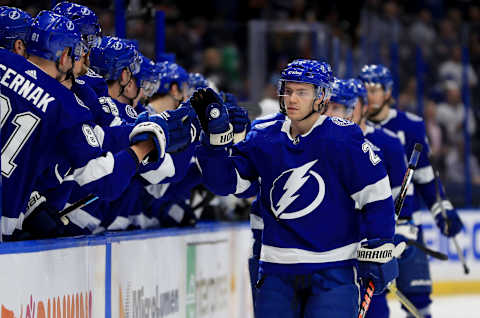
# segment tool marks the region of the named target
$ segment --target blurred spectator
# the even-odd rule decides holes
[[[462,47],[458,45],[452,48],[450,58],[439,66],[439,75],[440,79],[445,80],[449,80],[453,81],[462,85],[463,81],[462,70]],[[468,64],[468,82],[471,87],[476,85],[478,81],[477,76],[471,64]]]
[[[432,21],[432,17],[430,11],[426,9],[422,9],[419,13],[414,21],[410,27],[409,32],[409,37],[414,44],[420,46],[425,57],[428,58],[432,57],[433,53],[433,49],[436,39],[436,32],[433,25]]]
[[[455,145],[455,147],[448,152],[445,162],[447,167],[446,171],[446,177],[449,182],[460,183],[465,183],[465,166],[464,149],[464,145],[463,140]],[[480,166],[476,157],[472,155],[469,156],[470,168],[470,173],[472,184],[476,185],[480,185]]]
[[[446,102],[438,105],[437,116],[438,123],[442,125],[447,130],[447,139],[450,146],[463,142],[464,138],[463,131],[463,123],[465,114],[465,110],[461,98],[460,90],[458,84],[452,81],[446,81],[445,85],[446,91]],[[473,119],[473,112],[471,108],[469,110],[469,125],[468,130],[471,136],[474,133],[476,125],[475,121]]]
[[[428,100],[425,104],[424,112],[424,116],[425,126],[429,142],[431,154],[433,161],[437,163],[436,166],[443,166],[442,162],[441,162],[446,152],[444,136],[444,133],[441,126],[437,123],[437,107],[434,101]]]
[[[407,86],[404,91],[402,91],[399,95],[397,105],[400,110],[415,113],[417,112],[417,93],[416,95],[417,83],[415,77],[410,77],[407,83]]]

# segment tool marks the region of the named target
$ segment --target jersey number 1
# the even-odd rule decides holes
[[[34,131],[40,121],[40,118],[31,112],[24,112],[16,115],[12,120],[12,124],[16,126],[13,132],[4,145],[1,151],[1,167],[2,175],[9,178],[17,166],[14,162],[14,160]],[[4,95],[0,94],[0,114],[1,116],[0,129],[3,127],[12,110],[10,100]]]

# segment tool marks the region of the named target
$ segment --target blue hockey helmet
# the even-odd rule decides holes
[[[160,71],[159,67],[151,60],[140,53],[140,61],[141,59],[140,67],[140,71],[135,75],[135,79],[138,87],[143,88],[145,96],[150,97],[158,90],[160,83],[159,75]]]
[[[100,42],[101,29],[98,18],[94,12],[89,8],[85,6],[74,3],[64,1],[57,4],[52,10],[54,12],[64,16],[70,19],[75,25],[77,29],[81,34],[84,42],[87,47],[90,48],[98,44],[99,40]]]
[[[188,79],[188,85],[190,89],[194,91],[198,89],[208,88],[208,82],[202,74],[198,73],[190,73]]]
[[[10,50],[13,49],[16,40],[21,40],[26,42],[27,33],[34,19],[26,12],[20,9],[12,7],[4,6],[0,6],[0,46],[1,46]]]
[[[179,90],[183,90],[188,84],[189,75],[182,67],[175,63],[167,61],[158,64],[160,69],[160,86],[157,93],[164,95],[168,93],[170,89],[172,84],[178,84]]]
[[[28,33],[26,43],[28,53],[32,55],[57,62],[65,48],[71,48],[70,53],[74,60],[79,60],[85,50],[80,34],[71,20],[53,12],[43,10],[35,18]]]
[[[390,70],[386,67],[380,64],[372,64],[370,65],[365,65],[363,66],[359,75],[359,79],[366,85],[381,85],[384,90],[389,91],[393,88],[393,79]]]
[[[326,105],[330,99],[333,80],[334,80],[331,67],[328,63],[315,60],[303,59],[297,59],[287,65],[285,69],[282,72],[279,81],[278,89],[280,98],[280,109],[282,113],[286,114],[286,111],[283,99],[285,96],[285,83],[290,82],[307,83],[313,85],[316,91],[315,94],[317,99],[323,95],[320,105]]]
[[[343,105],[347,108],[351,110],[355,107],[358,97],[356,90],[355,83],[345,80],[336,78],[332,86],[332,95],[330,101],[339,104]]]
[[[354,86],[355,92],[358,98],[360,98],[364,105],[366,105],[368,104],[368,100],[367,91],[363,82],[360,80],[356,78],[352,78],[348,80],[349,84]]]
[[[90,66],[94,71],[100,75],[106,80],[115,80],[119,78],[122,71],[126,68],[135,76],[140,70],[140,66],[141,62],[138,51],[133,46],[128,44],[118,37],[104,36],[98,45],[92,48],[90,54]]]

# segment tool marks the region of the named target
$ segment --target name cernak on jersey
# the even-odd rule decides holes
[[[325,184],[323,178],[311,168],[317,163],[318,159],[307,163],[299,167],[290,169],[285,171],[278,177],[274,181],[270,193],[271,208],[276,217],[280,219],[293,219],[302,217],[314,211],[322,203],[325,193]]]
[[[17,94],[28,101],[31,101],[37,108],[42,110],[45,113],[50,102],[55,101],[55,98],[50,96],[44,89],[27,79],[22,75],[17,73],[14,69],[9,68],[2,64],[0,64],[0,72],[5,71],[1,78],[0,84],[12,90]]]

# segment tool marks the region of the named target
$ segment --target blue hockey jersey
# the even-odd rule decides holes
[[[213,149],[202,146],[197,147],[197,155],[205,184],[214,192],[221,195],[244,192],[251,184],[260,178],[261,215],[264,222],[261,256],[261,265],[264,272],[283,272],[296,273],[309,272],[328,267],[350,265],[355,262],[356,252],[361,237],[360,228],[364,225],[366,238],[392,238],[394,231],[394,220],[393,203],[388,177],[381,161],[372,160],[371,148],[364,152],[366,142],[358,126],[343,119],[320,116],[310,131],[293,139],[290,134],[290,120],[271,121],[255,126],[245,140],[233,146],[231,155],[224,149]],[[362,208],[364,213],[357,212]]]
[[[2,155],[2,175],[4,179],[4,190],[2,194],[10,200],[3,200],[2,235],[10,235],[18,225],[19,219],[26,209],[28,200],[33,190],[36,180],[47,168],[53,167],[61,157],[72,167],[71,173],[63,181],[78,183],[89,191],[101,188],[106,196],[111,195],[116,189],[100,186],[105,180],[119,184],[128,184],[127,180],[136,172],[137,166],[134,159],[126,150],[115,154],[103,152],[93,129],[90,111],[78,97],[40,69],[22,57],[4,50],[0,50],[0,80],[2,99],[2,128],[1,135],[3,148]],[[121,177],[115,173],[122,170]]]
[[[423,119],[416,115],[407,112],[403,112],[395,109],[390,109],[387,118],[380,122],[371,124],[386,128],[397,135],[405,149],[405,153],[409,156],[413,151],[415,143],[422,143],[423,149],[413,178],[414,186],[414,201],[414,207],[420,207],[418,201],[421,197],[430,210],[434,210],[437,203],[434,171],[430,163],[429,157],[430,151],[424,123]],[[411,218],[411,215],[403,214],[402,218]],[[444,206],[451,206],[451,203],[447,201]],[[441,196],[444,197],[444,195],[441,191]]]
[[[407,170],[407,161],[404,149],[400,141],[393,132],[386,129],[376,128],[367,125],[366,129],[364,133],[365,139],[371,142],[375,152],[382,160],[388,174],[392,191],[392,196],[394,200],[398,197],[406,170]],[[404,215],[409,216],[412,214],[413,204],[413,185],[410,185],[407,191],[407,195],[404,202],[400,216],[401,218]]]

